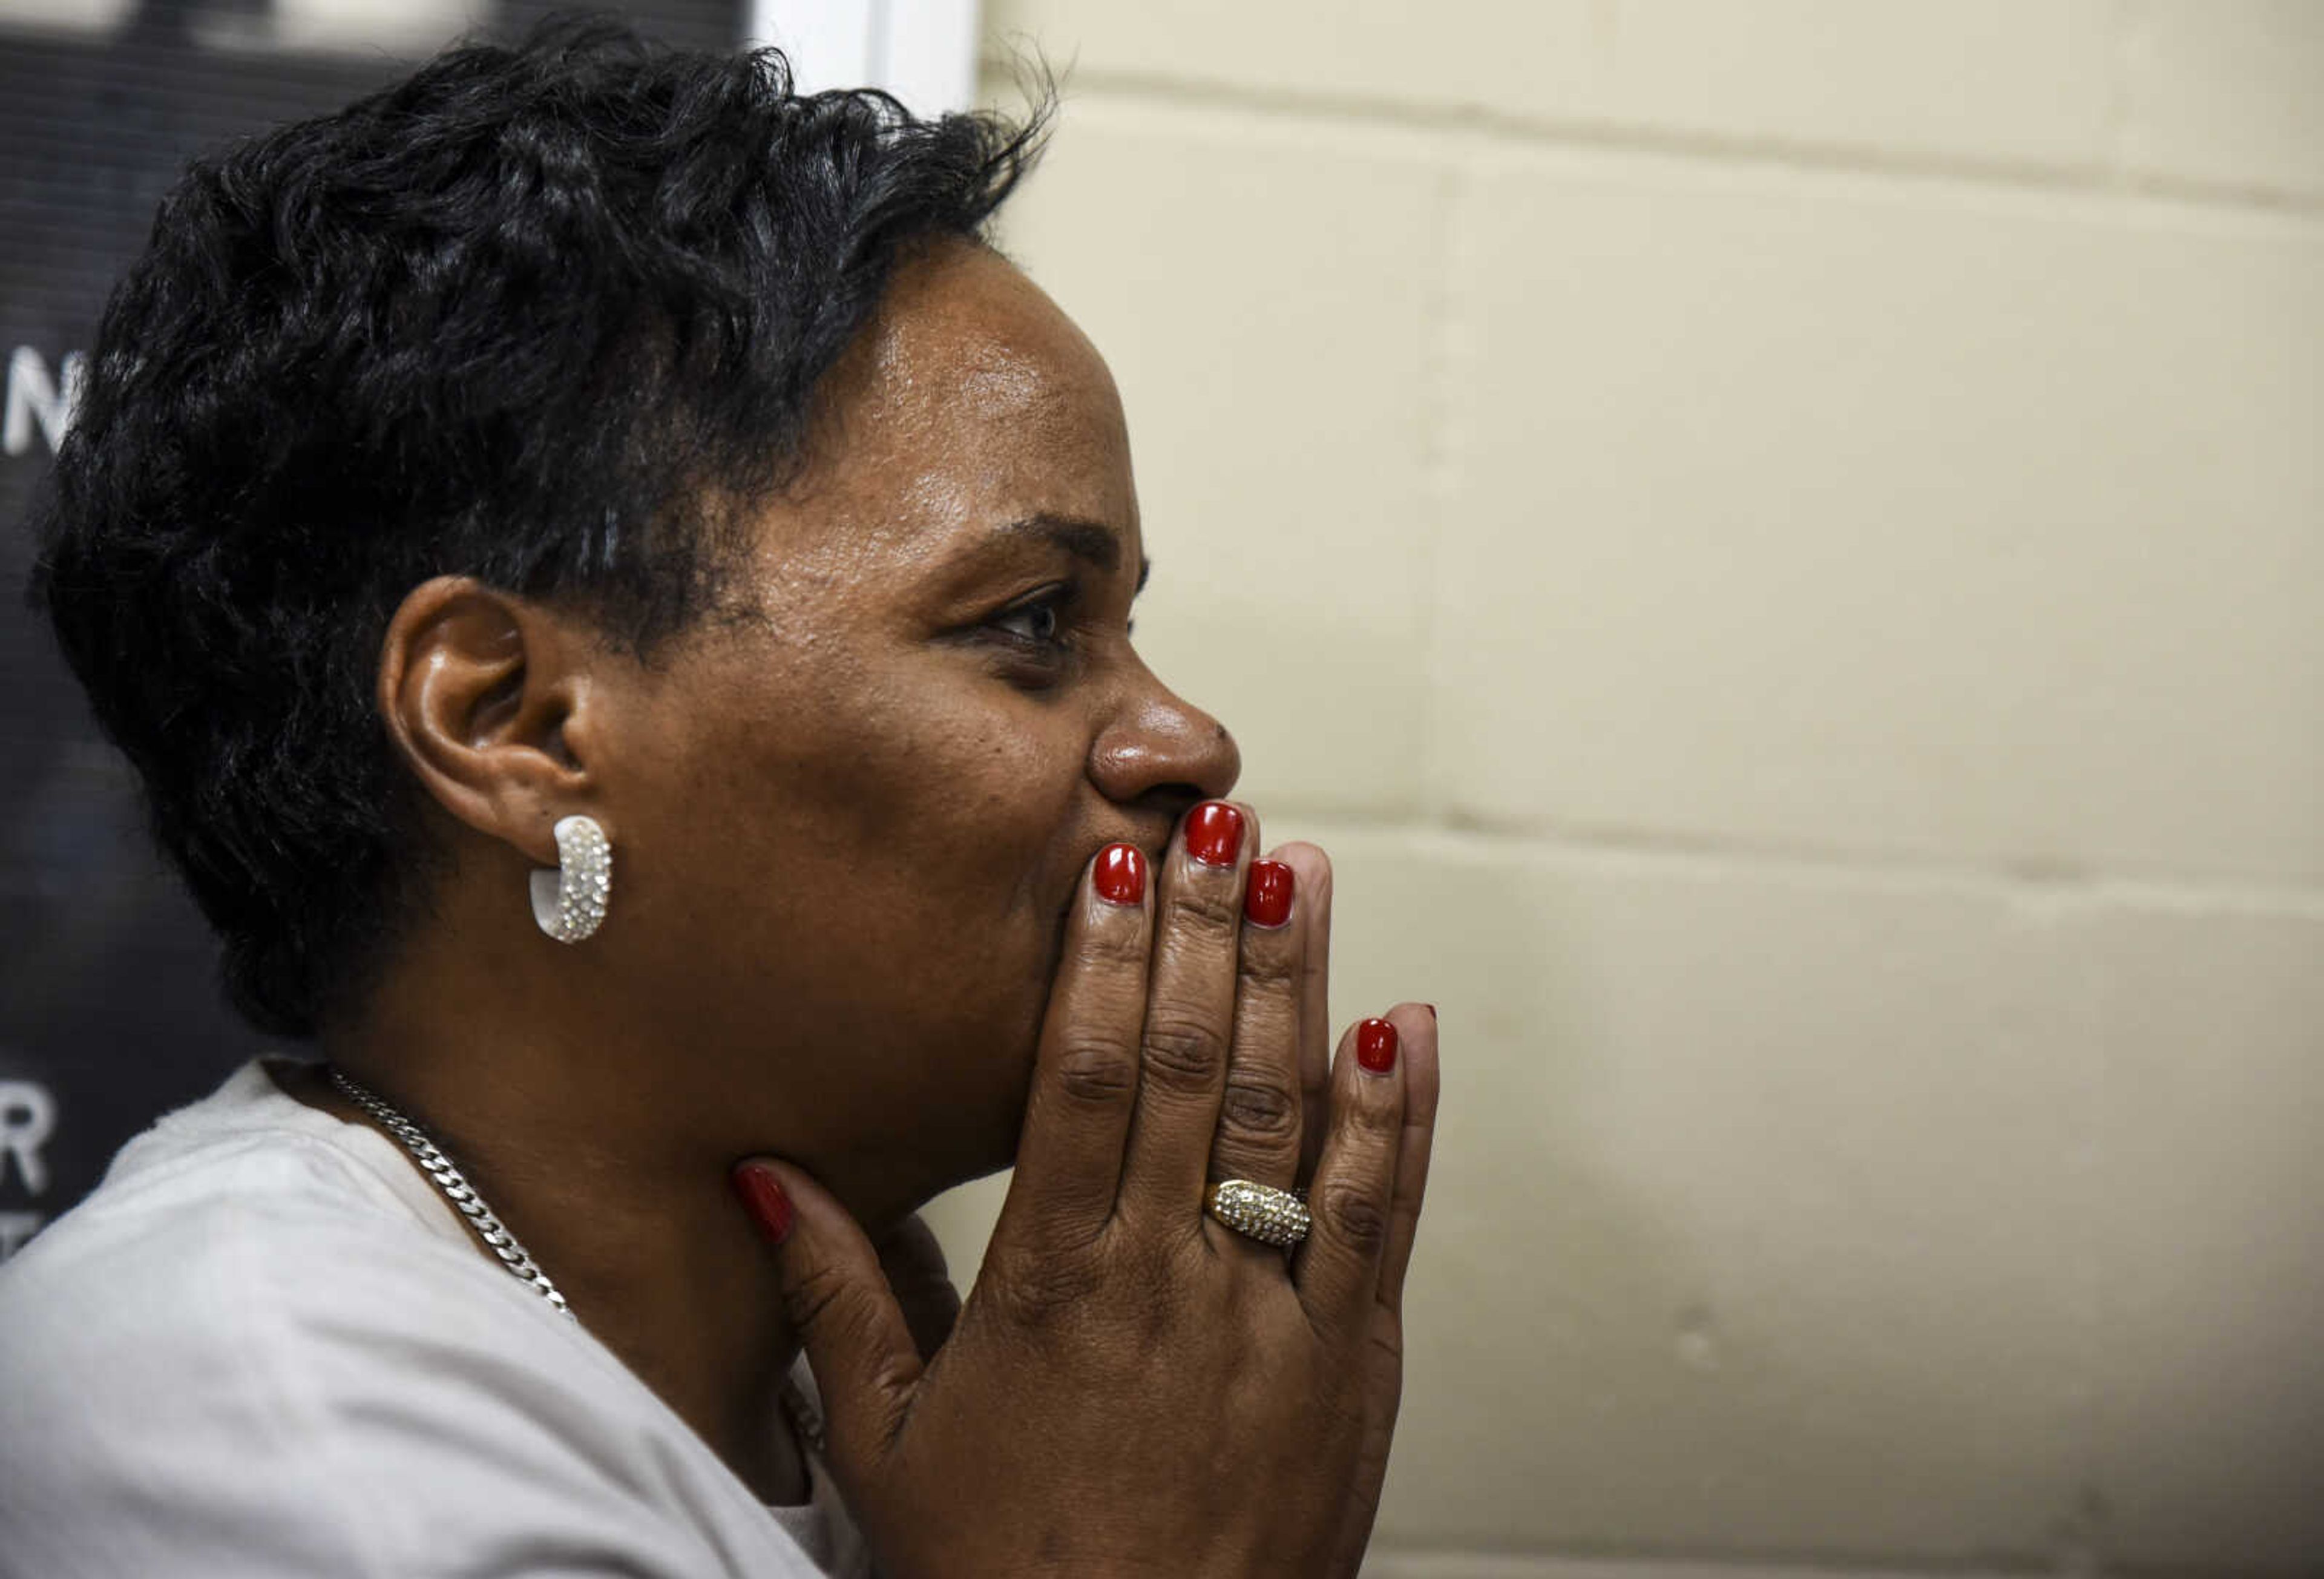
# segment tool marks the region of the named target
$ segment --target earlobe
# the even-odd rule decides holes
[[[575,641],[564,617],[471,578],[446,577],[426,581],[407,596],[391,620],[381,650],[375,704],[401,758],[430,798],[458,821],[521,850],[535,865],[554,865],[558,856],[549,836],[550,809],[565,811],[586,797],[589,772],[574,751],[569,726],[586,690],[586,679],[568,660],[587,645]]]

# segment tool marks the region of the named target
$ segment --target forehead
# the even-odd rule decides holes
[[[1101,520],[1126,533],[1136,527],[1127,438],[1119,397],[1106,364],[1072,320],[1019,270],[984,246],[948,241],[914,254],[898,270],[872,322],[829,377],[807,492],[855,531],[926,539],[1042,512]]]
[[[899,267],[865,337],[837,373],[839,396],[878,416],[935,402],[964,414],[1017,419],[1047,414],[1066,417],[1076,405],[1102,408],[1093,415],[1118,415],[1118,397],[1105,363],[1078,328],[1024,272],[985,246],[949,240],[920,251]]]
[[[1120,404],[1104,362],[1072,321],[1022,272],[986,247],[949,241],[912,254],[895,274],[876,315],[821,388],[817,430],[807,474],[760,518],[758,582],[761,605],[803,627],[858,618],[908,617],[918,606],[967,595],[968,586],[1007,569],[1010,529],[1041,518],[1093,523],[1118,539],[1117,562],[1136,568],[1140,553],[1137,505]],[[1013,555],[1020,562],[1038,539],[1019,534]]]

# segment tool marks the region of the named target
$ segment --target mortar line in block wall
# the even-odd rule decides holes
[[[2104,158],[2107,180],[2119,188],[2129,180],[2128,150],[2129,134],[2134,109],[2130,87],[2134,57],[2144,38],[2147,19],[2142,0],[2114,0],[2109,19],[2108,82],[2104,121]]]
[[[1880,886],[1942,887],[1991,893],[2060,910],[2112,905],[2140,910],[2324,922],[2324,885],[2258,882],[2228,876],[2143,873],[2034,858],[1987,860],[1901,851],[1841,849],[1651,830],[1548,822],[1493,822],[1466,815],[1421,822],[1401,815],[1368,815],[1360,809],[1302,804],[1293,798],[1268,801],[1268,817],[1328,845],[1333,835],[1406,835],[1423,845],[1492,854],[1609,859],[1750,875],[1789,874]]]
[[[1446,788],[1437,777],[1439,720],[1433,679],[1443,669],[1446,623],[1440,604],[1445,531],[1457,493],[1459,464],[1455,393],[1467,355],[1466,327],[1461,309],[1467,268],[1469,165],[1457,157],[1438,167],[1433,281],[1425,309],[1429,326],[1427,382],[1425,396],[1422,457],[1423,497],[1430,522],[1420,586],[1413,590],[1420,601],[1421,624],[1418,644],[1424,680],[1419,724],[1420,752],[1419,796],[1423,817],[1434,822],[1444,816]]]
[[[1156,107],[1243,113],[1265,119],[1379,134],[1398,130],[1435,135],[1463,134],[1499,147],[1660,155],[1814,176],[1868,175],[1911,182],[1965,184],[2019,191],[2078,194],[2135,208],[2152,205],[2324,220],[2324,195],[2121,171],[2110,146],[2087,164],[2059,165],[1759,136],[1703,133],[1637,124],[1524,115],[1473,106],[1436,105],[1280,88],[1258,88],[1082,67],[1065,82],[1068,97],[1097,95]],[[998,55],[982,63],[988,72],[1006,72],[1010,61]]]

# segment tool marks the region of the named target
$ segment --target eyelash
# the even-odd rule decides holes
[[[1034,598],[998,615],[990,623],[990,628],[1003,633],[1013,644],[1047,656],[1061,657],[1071,650],[1071,642],[1061,634],[1065,627],[1064,607],[1073,599],[1076,588],[1067,586],[1050,588]],[[1049,634],[1039,635],[1008,630],[1006,622],[1046,614],[1049,622]]]
[[[1068,633],[1068,611],[1083,592],[1079,585],[1070,583],[1050,587],[988,621],[986,628],[1000,634],[1006,642],[1034,660],[1047,664],[1061,664],[1074,653],[1078,642]],[[1010,622],[1047,616],[1048,633],[1039,634],[1010,629]],[[1135,621],[1125,623],[1124,636],[1134,634]]]

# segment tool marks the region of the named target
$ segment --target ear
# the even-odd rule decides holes
[[[558,863],[553,826],[561,816],[586,809],[603,819],[590,768],[590,663],[604,654],[575,620],[468,577],[441,577],[416,586],[396,609],[383,639],[377,678],[377,706],[399,753],[428,794],[455,819],[521,852],[537,867]]]

